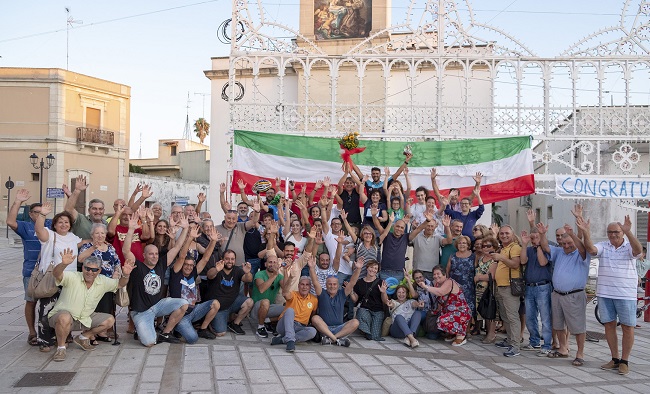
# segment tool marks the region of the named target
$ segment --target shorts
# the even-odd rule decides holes
[[[623,325],[632,327],[636,327],[636,316],[637,300],[628,300],[607,298],[598,296],[598,307],[600,319],[603,324],[618,320],[622,326]]]
[[[29,283],[30,277],[23,277],[23,282],[25,295],[24,296],[24,300],[28,302],[35,302],[35,299],[31,297],[28,296],[27,291]]]
[[[216,333],[225,333],[227,330],[227,326],[230,314],[238,312],[249,297],[239,294],[235,300],[228,309],[220,309],[213,321],[212,325]]]
[[[93,313],[90,315],[91,319],[91,327],[87,327],[80,323],[81,322],[72,318],[72,324],[71,331],[81,331],[89,329],[96,327],[100,325],[108,319],[113,317],[112,315],[104,313]],[[51,317],[48,318],[48,322],[51,328],[54,328],[56,321],[58,317],[64,314],[70,314],[68,311],[62,310],[59,311]]]
[[[551,292],[552,316],[552,325],[554,330],[564,330],[566,326],[571,334],[576,335],[586,333],[586,305],[587,303],[585,290],[574,293],[565,295],[561,295],[555,292]]]
[[[283,305],[271,303],[266,317],[269,318],[276,318],[280,316],[284,309]],[[255,302],[250,314],[251,318],[257,320],[260,307],[262,300]]]
[[[337,334],[342,330],[345,325],[346,324],[342,324],[340,325],[328,326],[328,328],[332,334],[336,335]]]

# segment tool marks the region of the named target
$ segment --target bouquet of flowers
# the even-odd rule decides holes
[[[345,135],[338,140],[339,145],[341,149],[341,157],[346,164],[347,162],[350,166],[353,164],[352,161],[351,156],[355,154],[363,152],[365,149],[365,147],[359,147],[359,132],[352,132]]]

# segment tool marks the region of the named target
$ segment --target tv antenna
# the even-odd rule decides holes
[[[183,136],[183,139],[190,140],[191,140],[190,128],[189,119],[189,110],[191,101],[190,98],[190,93],[189,90],[187,94],[186,111],[186,119],[185,128]]]
[[[73,24],[83,24],[83,20],[75,20],[70,14],[70,9],[69,7],[65,7],[66,15],[67,15],[66,34],[66,70],[69,70],[69,31],[70,27],[74,27]]]
[[[205,97],[212,95],[209,93],[196,93],[195,91],[194,95],[201,95],[202,97],[202,118],[206,119],[205,118]]]

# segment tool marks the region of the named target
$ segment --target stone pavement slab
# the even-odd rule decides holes
[[[93,352],[85,352],[77,347],[69,347],[67,361],[57,363],[50,360],[54,352],[42,353],[27,344],[24,323],[21,273],[22,249],[0,245],[0,392],[40,393],[180,393],[319,393],[428,393],[448,391],[473,393],[477,391],[506,393],[650,393],[650,324],[641,322],[641,328],[637,329],[630,374],[625,377],[598,367],[609,359],[609,351],[604,339],[597,343],[587,342],[585,352],[585,366],[578,368],[571,366],[571,359],[536,358],[535,352],[522,352],[521,356],[510,359],[502,356],[502,351],[494,346],[481,344],[478,339],[470,338],[468,345],[457,348],[443,342],[421,339],[419,348],[412,350],[401,345],[401,341],[390,338],[383,342],[368,341],[358,335],[351,336],[352,346],[347,348],[312,343],[298,344],[295,354],[286,353],[283,346],[270,346],[270,340],[257,337],[254,332],[255,324],[244,320],[245,336],[237,336],[231,333],[215,340],[200,339],[196,345],[162,344],[146,349],[126,333],[126,309],[120,309],[117,318],[121,345],[102,344]],[[40,371],[77,372],[69,386],[19,389],[12,386],[26,373]],[[589,331],[603,334],[604,330],[593,318],[593,305],[589,304],[587,314]]]

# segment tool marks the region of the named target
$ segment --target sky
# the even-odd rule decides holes
[[[204,115],[211,124],[210,103],[210,83],[202,71],[210,69],[210,57],[229,55],[230,47],[220,42],[216,34],[221,23],[231,16],[231,0],[148,0],[134,1],[114,0],[106,2],[66,0],[0,0],[0,67],[51,67],[66,68],[66,52],[70,70],[131,86],[131,137],[130,158],[146,158],[157,156],[157,139],[182,138],[187,113],[191,122]],[[624,0],[545,0],[474,0],[470,2],[476,20],[497,27],[518,38],[539,56],[554,57],[583,37],[602,28],[618,24]],[[260,0],[266,18],[298,28],[299,0]],[[392,18],[394,23],[403,20],[409,0],[393,0]],[[70,9],[70,15],[76,22],[68,29],[66,7]],[[634,14],[640,0],[630,0],[632,8],[627,14]],[[457,0],[459,10],[467,10],[466,1]],[[257,8],[258,1],[248,0],[250,9]]]

